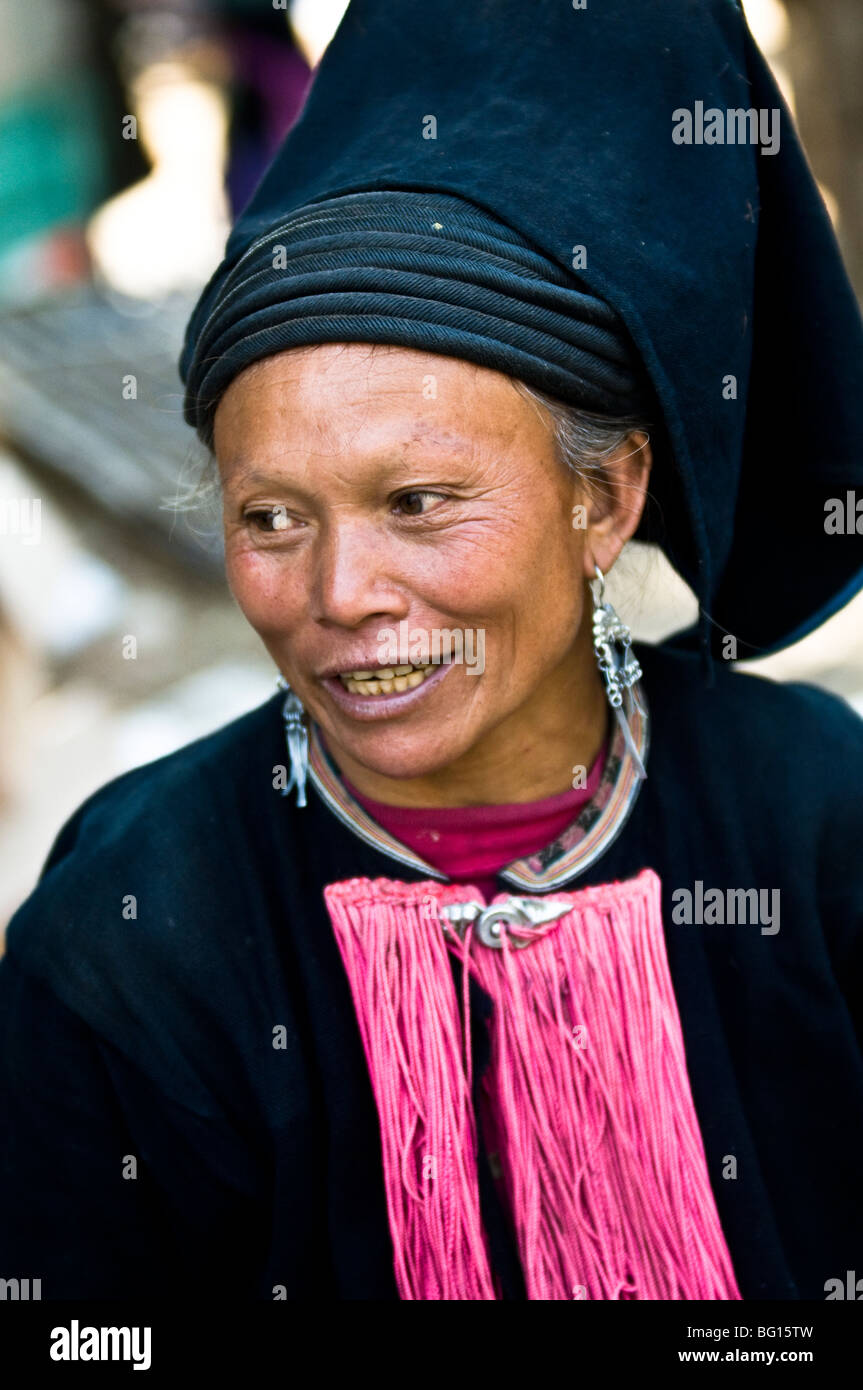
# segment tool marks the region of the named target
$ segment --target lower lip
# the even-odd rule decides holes
[[[453,664],[445,664],[440,666],[419,685],[405,692],[365,696],[347,691],[339,677],[324,677],[321,682],[339,708],[354,718],[369,722],[393,717],[411,710],[426,696],[429,690],[439,685],[453,668]]]

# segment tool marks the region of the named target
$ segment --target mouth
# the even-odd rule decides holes
[[[367,667],[335,672],[319,679],[336,705],[347,714],[362,720],[371,720],[393,716],[408,712],[442,681],[453,668],[453,662],[441,662],[376,668]]]
[[[374,698],[404,692],[418,687],[430,676],[435,668],[430,662],[422,665],[409,664],[372,670],[359,670],[338,673],[338,678],[347,692]]]

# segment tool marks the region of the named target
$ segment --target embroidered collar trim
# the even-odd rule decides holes
[[[614,720],[611,744],[597,791],[568,828],[558,838],[536,854],[514,861],[498,872],[500,877],[513,886],[535,892],[544,892],[561,887],[596,861],[619,835],[635,803],[642,784],[619,723]],[[335,766],[324,749],[316,725],[310,725],[309,776],[324,804],[355,834],[379,852],[434,879],[447,883],[450,879],[383,829],[347,791]],[[649,744],[649,710],[643,686],[638,682],[635,698],[627,691],[627,718],[641,762],[646,767]]]

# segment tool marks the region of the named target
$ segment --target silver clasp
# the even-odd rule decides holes
[[[571,909],[567,903],[549,903],[525,898],[511,897],[504,902],[484,908],[474,900],[446,905],[439,909],[444,931],[452,931],[463,941],[468,923],[476,923],[476,936],[486,946],[502,950],[504,939],[504,927],[534,927],[547,924],[558,919]],[[533,937],[516,935],[508,931],[510,946],[519,949],[532,944]]]

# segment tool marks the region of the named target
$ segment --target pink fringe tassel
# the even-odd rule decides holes
[[[324,892],[353,996],[380,1119],[385,1183],[397,1283],[402,1299],[496,1299],[479,1204],[476,1123],[472,1108],[467,979],[469,970],[493,1000],[491,1062],[483,1080],[490,1140],[497,1144],[529,1299],[740,1299],[717,1213],[688,1079],[681,1029],[665,952],[659,877],[646,869],[632,880],[546,897],[571,906],[561,919],[530,931],[531,945],[490,950],[467,930],[463,942],[441,929],[440,906],[482,897],[472,886],[357,879],[329,886]],[[465,963],[461,1018],[448,957],[450,949]]]

